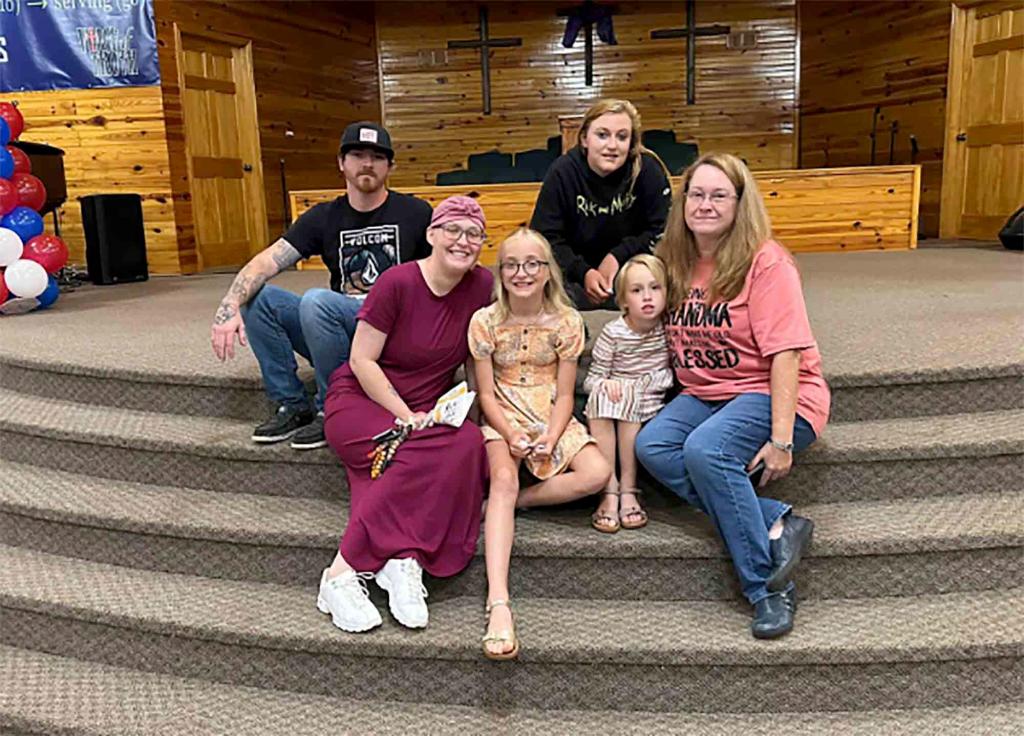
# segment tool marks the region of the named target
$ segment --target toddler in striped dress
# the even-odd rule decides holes
[[[590,394],[585,411],[591,432],[604,456],[614,469],[617,449],[620,471],[618,477],[613,473],[603,493],[601,502],[592,516],[592,526],[600,532],[614,533],[621,529],[640,529],[648,523],[647,513],[639,504],[636,482],[637,463],[634,452],[635,441],[642,424],[652,418],[664,406],[664,392],[674,384],[663,323],[666,302],[667,274],[663,262],[653,255],[640,254],[627,261],[618,272],[615,283],[616,300],[624,314],[605,326],[593,347],[591,365],[583,387]]]

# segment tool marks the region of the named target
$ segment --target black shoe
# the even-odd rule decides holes
[[[254,430],[251,438],[253,442],[263,444],[273,443],[282,441],[295,434],[297,430],[311,423],[314,419],[314,414],[309,408],[297,409],[282,405],[268,420],[257,426]]]
[[[311,450],[328,446],[324,433],[324,415],[320,411],[311,422],[297,431],[294,435],[290,444],[291,448],[297,450]]]
[[[784,589],[788,584],[794,570],[800,561],[803,553],[809,547],[812,540],[814,524],[811,520],[790,513],[785,519],[781,538],[769,541],[773,564],[772,571],[766,584],[767,588],[770,592],[777,592]]]
[[[781,637],[790,632],[793,628],[797,605],[795,587],[785,592],[771,594],[754,605],[754,618],[751,625],[751,632],[754,637],[760,639],[769,639]]]

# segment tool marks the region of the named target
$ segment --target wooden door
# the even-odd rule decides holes
[[[1008,216],[1024,203],[1024,7],[1018,2],[963,3],[953,8],[946,132],[941,203],[940,235],[947,238],[994,239]]]
[[[203,270],[239,266],[267,245],[267,223],[250,41],[221,34],[182,32],[176,24],[177,56],[185,132],[185,140],[199,268]]]

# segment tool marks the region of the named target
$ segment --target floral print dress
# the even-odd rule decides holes
[[[532,443],[544,433],[549,423],[557,391],[557,373],[559,361],[578,361],[585,343],[584,323],[578,312],[570,309],[560,315],[545,315],[534,323],[498,322],[496,303],[477,311],[469,324],[469,349],[475,360],[491,359],[493,363],[496,398],[510,426],[526,433]],[[541,459],[530,457],[523,459],[528,469],[538,479],[545,480],[563,471],[584,446],[595,441],[575,418],[571,418],[550,457]],[[485,441],[504,439],[497,431],[485,423],[482,428]]]

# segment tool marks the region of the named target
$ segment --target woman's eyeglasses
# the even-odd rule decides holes
[[[453,241],[458,241],[464,234],[468,243],[475,245],[479,245],[483,243],[486,237],[485,232],[475,227],[463,228],[453,223],[448,223],[440,226],[440,229]]]
[[[540,270],[542,266],[547,266],[550,262],[538,260],[528,260],[521,263],[513,261],[505,261],[500,264],[500,269],[503,274],[511,277],[516,275],[521,270],[528,276],[535,276]]]
[[[706,193],[701,190],[689,190],[686,194],[687,199],[693,204],[700,204],[706,199],[715,207],[723,205],[731,199],[738,199],[737,195],[727,192],[719,190],[708,193]]]

